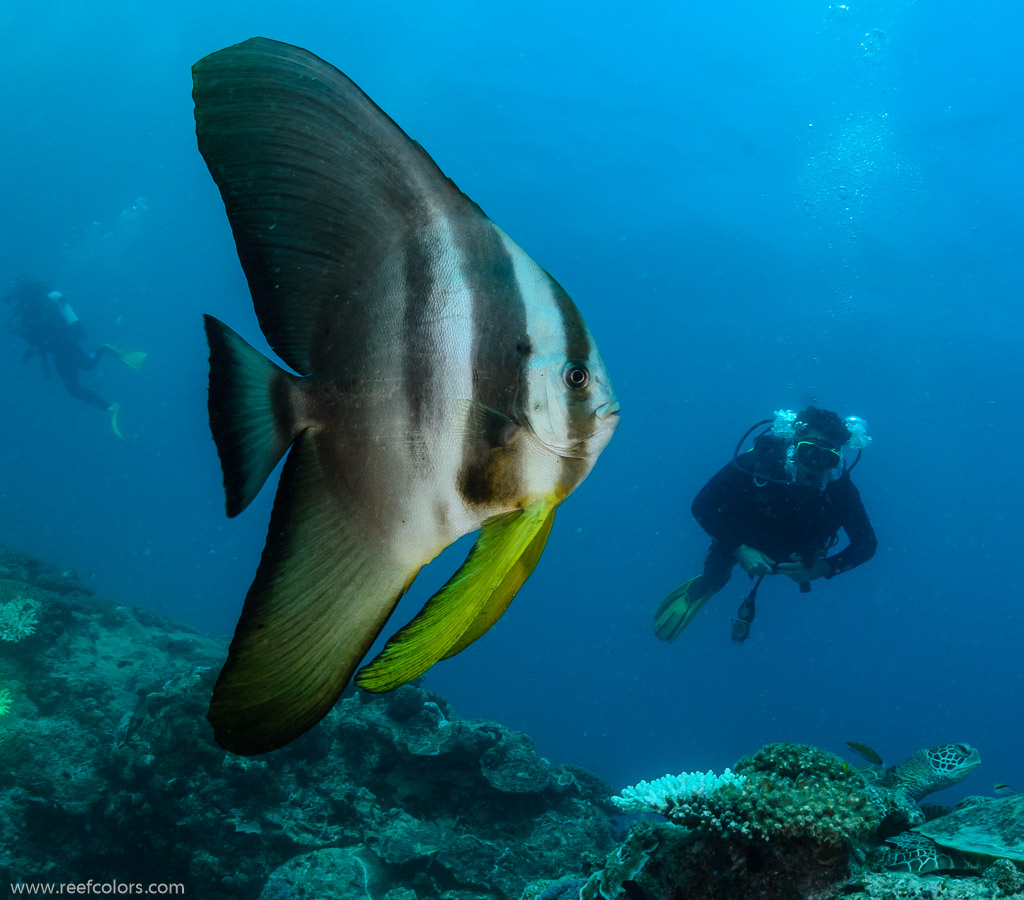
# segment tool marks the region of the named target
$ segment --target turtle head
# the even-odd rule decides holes
[[[943,781],[942,787],[947,787],[958,782],[975,770],[981,761],[980,752],[969,744],[961,743],[954,743],[937,746],[924,751],[936,776],[936,780]]]
[[[904,763],[889,770],[891,786],[901,789],[912,799],[916,801],[933,792],[947,788],[959,782],[974,770],[982,762],[978,750],[970,745],[962,743],[951,743],[918,751]]]

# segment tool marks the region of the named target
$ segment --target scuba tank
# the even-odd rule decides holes
[[[53,291],[48,294],[48,298],[55,303],[66,325],[71,326],[80,320],[64,298],[64,295],[58,291]]]

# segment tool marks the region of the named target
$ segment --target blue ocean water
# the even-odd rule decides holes
[[[842,753],[845,740],[865,741],[894,763],[921,747],[958,740],[980,747],[984,767],[950,794],[987,793],[995,781],[1024,787],[1020,750],[1022,579],[1019,568],[1021,404],[1022,93],[1017,45],[1021,12],[958,2],[635,4],[352,4],[55,2],[15,0],[0,7],[0,97],[5,139],[0,146],[0,286],[27,271],[63,291],[95,340],[142,348],[151,355],[139,373],[106,359],[85,381],[122,405],[128,447],[113,439],[101,414],[73,400],[0,328],[0,543],[76,569],[99,593],[215,633],[231,633],[262,547],[273,489],[235,521],[224,518],[219,466],[205,420],[206,355],[200,314],[213,313],[263,348],[218,193],[195,147],[189,66],[205,54],[257,34],[302,45],[343,69],[434,157],[445,172],[572,293],[598,339],[623,407],[621,426],[590,478],[562,508],[541,564],[500,624],[463,654],[430,670],[425,684],[447,696],[462,715],[490,718],[527,732],[550,759],[589,766],[617,787],[670,772],[724,767],[771,740],[802,741]],[[748,587],[740,574],[673,646],[652,636],[652,613],[668,590],[698,572],[707,539],[689,516],[690,500],[752,422],[810,402],[867,419],[874,439],[854,474],[881,541],[872,562],[801,595],[790,582],[764,585],[751,641],[740,648],[729,643],[729,619]],[[388,631],[408,620],[469,550],[465,540],[430,565],[398,610]]]

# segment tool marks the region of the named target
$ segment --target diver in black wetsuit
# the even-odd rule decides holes
[[[655,618],[655,633],[664,640],[673,641],[705,603],[726,585],[736,564],[758,582],[741,606],[733,623],[733,640],[739,643],[746,639],[754,613],[754,598],[762,577],[771,574],[786,575],[808,591],[812,580],[832,577],[864,563],[874,555],[878,541],[850,473],[843,459],[843,448],[860,451],[869,441],[863,422],[853,416],[844,421],[833,412],[810,407],[798,413],[779,412],[771,428],[756,438],[753,449],[737,455],[700,490],[691,507],[695,519],[712,538],[702,574],[673,591],[660,606]],[[844,549],[830,556],[827,552],[837,544],[840,528],[850,541]]]
[[[140,366],[146,354],[138,351],[130,351],[105,343],[89,354],[79,345],[85,334],[83,325],[60,292],[47,290],[45,283],[21,275],[3,301],[14,308],[7,323],[9,329],[29,344],[21,360],[25,363],[38,353],[48,378],[50,361],[71,397],[111,413],[111,426],[117,436],[123,440],[118,421],[120,406],[117,402],[111,403],[80,383],[79,372],[93,370],[106,350],[133,368]]]

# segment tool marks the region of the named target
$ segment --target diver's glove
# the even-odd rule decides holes
[[[786,575],[798,583],[805,583],[819,578],[831,576],[832,568],[825,558],[821,557],[816,559],[813,564],[809,567],[800,562],[780,563],[777,568],[778,574]]]
[[[776,569],[776,564],[772,559],[762,552],[742,543],[734,552],[735,558],[746,574],[752,577],[774,573]]]

